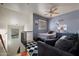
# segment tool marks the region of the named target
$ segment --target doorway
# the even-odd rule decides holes
[[[23,50],[23,47],[21,41],[21,33],[24,29],[24,26],[20,26],[16,25],[17,26],[12,25],[8,25],[8,33],[7,46],[7,51],[8,49],[7,54],[8,56],[12,56],[17,55],[17,51],[19,47],[22,47]]]

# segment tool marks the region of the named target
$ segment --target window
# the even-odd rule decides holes
[[[47,28],[47,21],[39,19],[39,30],[46,30]]]

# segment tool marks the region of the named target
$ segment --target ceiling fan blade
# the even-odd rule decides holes
[[[50,13],[49,16],[52,16],[54,14]]]
[[[57,8],[55,8],[51,11],[53,12],[59,9]]]
[[[44,15],[51,16],[53,15],[49,13],[48,14],[44,14]]]
[[[54,12],[53,14],[60,14],[58,12]]]
[[[54,10],[52,9],[56,8],[56,6],[52,6],[51,5],[50,10]]]
[[[53,8],[52,6],[49,10],[51,11]]]

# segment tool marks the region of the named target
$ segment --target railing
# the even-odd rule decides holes
[[[3,39],[1,33],[0,35],[0,39],[2,44],[5,51],[7,52]]]

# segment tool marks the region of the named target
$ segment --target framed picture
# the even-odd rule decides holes
[[[11,31],[11,38],[14,39],[19,38],[19,29],[16,29],[12,28]]]
[[[39,19],[39,30],[46,30],[47,28],[47,21]]]

